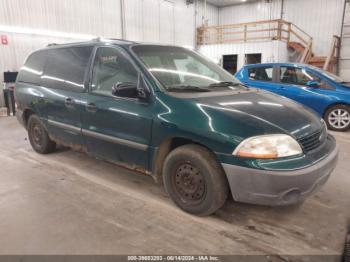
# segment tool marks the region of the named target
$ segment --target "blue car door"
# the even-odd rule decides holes
[[[301,67],[291,66],[280,66],[278,71],[279,73],[278,81],[279,81],[278,93],[283,96],[287,97],[313,109],[315,111],[322,115],[325,109],[329,103],[330,98],[328,93],[332,88],[328,83],[317,76],[305,68]],[[310,81],[315,81],[319,83],[319,87],[310,87],[306,85]]]
[[[279,86],[275,81],[276,77],[276,69],[274,66],[270,65],[258,65],[256,66],[248,66],[245,71],[245,75],[243,79],[241,81],[249,86],[265,90],[276,93]]]

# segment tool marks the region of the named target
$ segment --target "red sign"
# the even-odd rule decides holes
[[[4,45],[8,45],[8,40],[7,35],[1,35],[0,39],[1,37],[1,44]]]

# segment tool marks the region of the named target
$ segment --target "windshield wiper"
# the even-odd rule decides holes
[[[243,86],[248,87],[240,83],[227,81],[222,81],[224,82],[220,82],[214,83],[209,85],[209,87],[226,87],[233,86],[231,87],[236,86]]]
[[[210,92],[211,90],[207,88],[197,87],[199,86],[185,85],[180,85],[176,86],[171,86],[167,87],[167,91],[174,92],[180,92],[184,91],[193,92]]]

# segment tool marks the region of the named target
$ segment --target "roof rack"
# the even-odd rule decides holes
[[[50,43],[46,46],[50,47],[48,46],[54,46],[59,44],[56,43]]]
[[[92,39],[91,40],[91,41],[95,41],[100,42],[101,41],[101,37],[97,37]]]
[[[99,37],[95,37],[97,38],[93,38],[91,41],[101,42],[106,41],[115,41],[126,42],[130,43],[134,41],[126,40],[127,39],[114,38],[109,38]]]

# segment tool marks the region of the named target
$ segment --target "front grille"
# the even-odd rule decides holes
[[[298,139],[298,141],[302,147],[302,148],[304,152],[308,152],[313,150],[319,147],[326,139],[327,135],[326,128],[323,128],[323,129],[310,135],[308,135]]]

